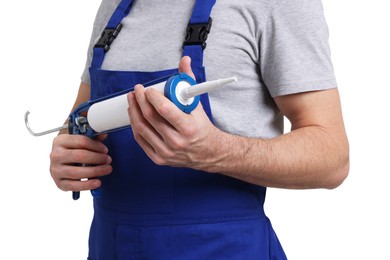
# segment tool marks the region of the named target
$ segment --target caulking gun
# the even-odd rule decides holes
[[[36,133],[31,130],[28,119],[29,111],[25,112],[25,123],[28,131],[34,136],[40,136],[67,129],[69,134],[74,134],[85,135],[92,138],[103,133],[108,133],[130,127],[130,121],[127,109],[128,107],[127,94],[135,89],[131,88],[102,98],[88,101],[79,105],[68,117],[67,124],[47,131]],[[218,88],[229,83],[238,81],[237,78],[233,77],[205,82],[199,84],[191,77],[184,73],[178,73],[173,75],[155,80],[144,84],[144,87],[153,88],[163,94],[177,106],[181,110],[188,114],[196,108],[200,100],[200,95]],[[101,196],[101,189],[90,190],[92,194],[95,198]],[[76,200],[80,197],[80,192],[73,192],[73,199]]]

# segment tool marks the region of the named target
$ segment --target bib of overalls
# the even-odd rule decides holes
[[[134,139],[131,127],[110,133],[105,141],[112,159],[113,173],[102,178],[101,197],[93,199],[95,213],[90,235],[90,259],[182,259],[206,259],[220,259],[225,257],[232,259],[270,259],[276,251],[279,257],[271,259],[286,259],[269,221],[263,211],[263,206],[266,189],[219,174],[212,174],[187,168],[177,168],[157,165],[151,161]],[[107,49],[95,46],[93,58],[90,69],[91,87],[91,99],[101,98],[127,89],[130,91],[136,84],[149,82],[178,72],[178,68],[171,68],[161,71],[150,72],[101,70],[101,68]],[[206,81],[205,69],[203,65],[203,48],[199,45],[183,45],[183,55],[191,56],[191,66],[198,83]],[[207,23],[216,0],[197,0],[195,4],[189,24]],[[130,13],[133,0],[123,0],[113,14],[106,28],[111,29],[117,28],[123,18]],[[212,122],[212,112],[207,93],[201,96],[202,106]],[[252,245],[243,254],[241,244]],[[239,254],[241,258],[235,258],[235,253]],[[174,241],[169,246],[167,241]],[[211,240],[205,247],[207,239]],[[183,253],[179,250],[189,250]],[[197,236],[202,233],[205,237]]]

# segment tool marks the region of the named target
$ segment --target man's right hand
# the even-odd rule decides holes
[[[86,136],[80,135],[61,134],[54,138],[52,149],[50,156],[50,171],[52,177],[59,189],[66,191],[79,191],[96,189],[101,186],[101,181],[97,177],[105,176],[111,173],[112,169],[110,164],[112,160],[108,153],[108,149],[102,142],[108,135],[101,135],[96,139],[92,139]],[[88,167],[84,167],[81,165],[88,165]]]

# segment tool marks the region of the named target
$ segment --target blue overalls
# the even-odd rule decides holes
[[[88,260],[134,259],[195,259],[286,259],[284,252],[263,210],[266,188],[246,183],[223,175],[207,173],[186,168],[175,168],[155,165],[147,156],[133,138],[131,128],[111,133],[105,142],[112,158],[113,173],[102,178],[102,196],[94,199],[94,216],[90,232]],[[109,45],[97,44],[94,49],[93,61],[90,68],[91,86],[91,99],[103,97],[127,89],[134,85],[177,73],[178,68],[155,72],[109,71],[100,69]],[[183,54],[192,58],[192,68],[198,82],[206,81],[203,63],[203,49],[201,44],[184,44]],[[215,0],[197,0],[189,24],[207,24]],[[120,28],[120,22],[130,11],[133,0],[122,0],[109,21],[105,31],[116,35]],[[201,96],[202,104],[211,121],[212,116],[207,94]]]

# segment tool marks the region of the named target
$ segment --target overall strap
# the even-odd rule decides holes
[[[132,6],[133,0],[122,0],[115,10],[108,23],[105,29],[102,33],[100,38],[94,47],[93,52],[93,58],[91,63],[91,67],[96,68],[101,68],[105,55],[105,54],[109,49],[111,44],[115,39],[119,33],[122,27],[121,21],[128,15],[130,11]]]
[[[217,0],[196,0],[196,2],[187,28],[187,32],[185,40],[183,46],[183,56],[191,56],[191,66],[194,73],[196,77],[198,83],[206,81],[206,77],[203,64],[203,54],[206,47],[206,42],[208,34],[211,28],[212,22],[210,15],[213,7]],[[210,105],[209,98],[207,93],[201,95],[200,99],[204,109],[209,118],[213,123],[213,118]]]
[[[125,17],[129,14],[130,11],[132,6],[133,0],[122,0],[121,2],[116,9],[110,19],[107,25],[107,28],[111,28],[112,29],[117,27],[123,19]]]
[[[190,56],[192,60],[192,67],[203,67],[203,50],[205,49],[207,36],[211,28],[212,19],[209,17],[216,0],[196,0],[190,20],[187,29],[187,33],[185,41],[183,45],[183,56]],[[94,47],[93,54],[93,58],[91,63],[91,67],[96,68],[101,68],[106,53],[109,49],[111,44],[119,33],[122,27],[121,20],[129,14],[132,6],[133,0],[122,0],[114,12],[109,21],[99,40]]]
[[[203,52],[206,47],[206,42],[208,34],[211,28],[212,20],[210,16],[212,9],[215,4],[216,0],[196,0],[190,20],[187,28],[187,32],[185,40],[183,46],[183,56],[190,56],[192,61],[192,68],[203,66]]]

